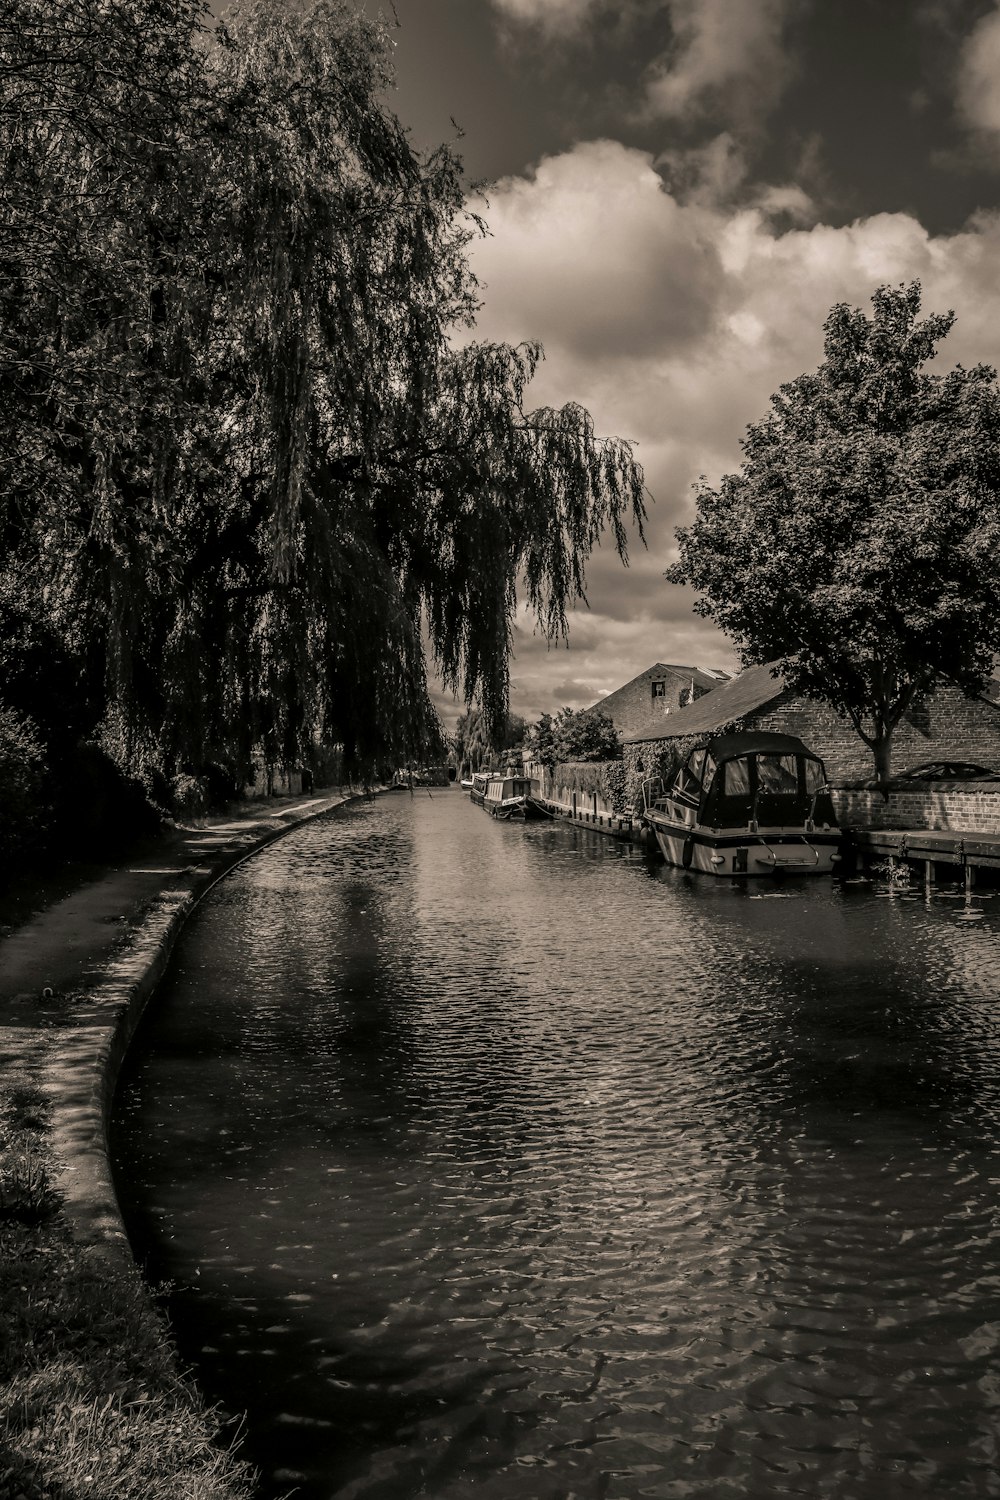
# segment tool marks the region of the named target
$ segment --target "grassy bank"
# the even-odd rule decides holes
[[[119,1500],[245,1500],[254,1493],[254,1472],[230,1452],[232,1437],[221,1412],[208,1408],[194,1387],[182,1378],[166,1325],[132,1273],[74,1243],[51,1180],[45,1104],[28,1077],[5,1070],[5,1096],[0,1124],[0,1500],[76,1500],[87,1494]]]

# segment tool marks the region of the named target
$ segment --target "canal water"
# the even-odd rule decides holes
[[[891,892],[867,883],[732,884],[665,868],[654,856],[563,824],[497,824],[456,790],[382,796],[305,826],[231,873],[193,916],[119,1102],[113,1152],[135,1246],[153,1278],[174,1283],[170,1307],[182,1353],[211,1397],[248,1416],[247,1449],[265,1473],[264,1494],[361,1500],[731,1500],[777,1496],[866,1500],[1000,1495],[1000,897]]]

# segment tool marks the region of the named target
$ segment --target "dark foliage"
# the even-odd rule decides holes
[[[878,289],[871,316],[845,305],[834,306],[825,323],[825,359],[819,369],[780,388],[766,416],[747,430],[740,473],[726,476],[717,490],[701,485],[694,524],[678,533],[681,557],[666,577],[699,590],[698,612],[713,618],[740,647],[745,664],[774,661],[792,688],[831,703],[849,718],[874,755],[876,774],[889,774],[891,738],[902,716],[946,674],[971,693],[983,688],[1000,642],[1000,401],[995,372],[984,365],[933,376],[924,368],[953,324],[952,314],[920,319],[920,286]]]
[[[464,252],[479,226],[465,215],[458,160],[445,148],[421,158],[382,101],[390,77],[384,28],[341,0],[295,5],[247,0],[218,24],[196,0],[10,0],[0,15],[0,145],[7,187],[0,232],[0,373],[7,398],[0,412],[0,535],[11,573],[39,605],[79,693],[79,711],[126,770],[146,778],[214,764],[241,780],[257,755],[269,766],[302,762],[318,741],[343,747],[344,764],[397,764],[433,753],[441,733],[426,685],[431,664],[499,729],[507,709],[508,657],[519,579],[547,634],[565,631],[567,606],[583,595],[585,559],[606,528],[624,558],[627,521],[643,521],[643,479],[626,443],[598,439],[582,408],[529,411],[524,394],[542,351],[467,342],[478,295]]]

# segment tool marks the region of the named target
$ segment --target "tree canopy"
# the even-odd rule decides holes
[[[627,523],[644,520],[643,476],[624,440],[598,438],[582,407],[530,410],[525,395],[542,350],[471,340],[479,293],[465,252],[481,226],[465,211],[458,158],[446,147],[421,157],[382,100],[390,78],[386,29],[341,0],[244,0],[217,23],[199,0],[9,0],[0,17],[0,144],[8,192],[0,225],[0,372],[8,398],[0,415],[0,527],[6,571],[79,663],[98,719],[117,725],[124,757],[248,765],[257,751],[272,765],[296,760],[315,735],[343,745],[349,759],[399,761],[426,751],[440,728],[426,686],[430,666],[500,727],[508,706],[508,661],[520,586],[548,636],[565,634],[568,606],[584,595],[586,558],[606,530],[625,560]]]
[[[1000,643],[1000,398],[994,369],[983,365],[931,375],[924,368],[953,325],[953,313],[921,317],[921,287],[915,283],[897,288],[882,286],[872,297],[872,313],[839,303],[825,320],[825,358],[818,369],[779,388],[765,417],[747,428],[740,471],[698,488],[696,520],[678,533],[680,557],[665,576],[698,590],[697,613],[713,618],[738,646],[745,664],[775,662],[792,688],[835,705],[873,751],[877,775],[889,775],[892,734],[904,714],[945,674],[972,693],[982,690]]]
[[[525,739],[527,724],[522,716],[511,713],[507,714],[499,730],[490,725],[481,708],[473,707],[458,718],[453,741],[459,771],[474,771],[494,766],[506,751],[519,748]]]
[[[538,760],[548,766],[572,761],[601,762],[619,758],[621,754],[621,743],[612,719],[598,708],[575,711],[568,707],[564,707],[554,717],[546,713],[531,727],[528,744]]]

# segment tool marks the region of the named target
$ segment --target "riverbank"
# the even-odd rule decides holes
[[[84,1494],[127,1500],[174,1500],[179,1493],[197,1500],[243,1500],[254,1492],[254,1472],[231,1452],[238,1430],[229,1414],[209,1409],[178,1366],[167,1325],[148,1294],[124,1237],[107,1156],[106,1123],[122,1058],[169,957],[173,939],[191,908],[223,873],[283,833],[349,799],[348,789],[334,789],[306,798],[265,799],[146,842],[119,864],[85,872],[89,877],[0,938],[0,1370],[0,1500],[64,1500]]]

